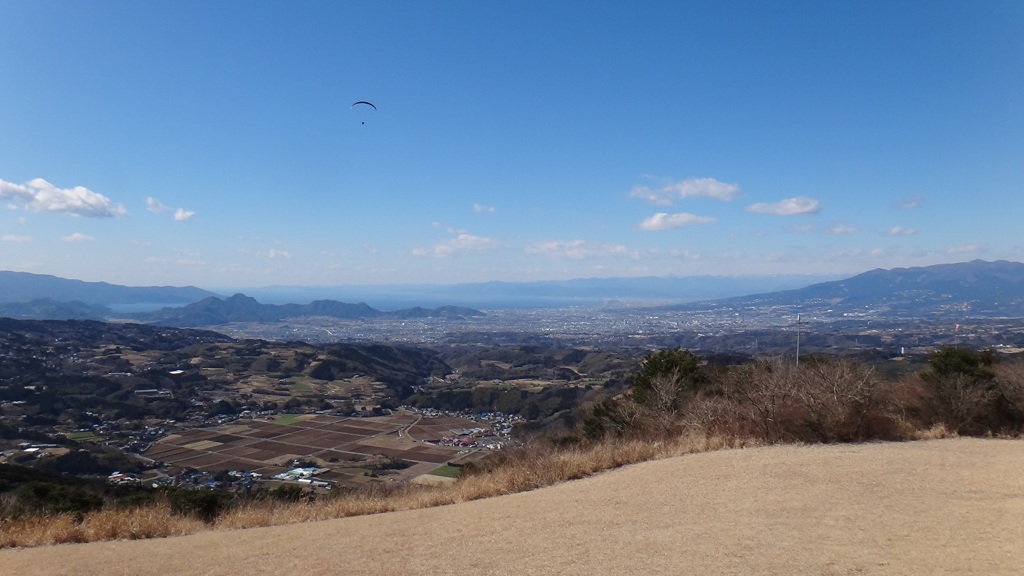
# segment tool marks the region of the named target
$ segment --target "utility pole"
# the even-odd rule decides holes
[[[801,332],[800,328],[801,322],[801,318],[799,313],[796,320],[797,329],[796,350],[796,366],[799,367],[800,347],[800,338]]]

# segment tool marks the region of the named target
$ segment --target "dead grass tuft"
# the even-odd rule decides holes
[[[32,517],[0,523],[0,546],[7,547],[29,547],[68,542],[83,542],[76,520],[70,515],[44,516]]]
[[[191,534],[205,529],[205,524],[198,519],[173,513],[169,503],[159,503],[153,505],[125,510],[102,510],[86,515],[81,522],[81,528],[89,541],[121,539],[137,539],[158,538]]]
[[[162,503],[128,510],[101,510],[78,517],[68,514],[52,516],[38,516],[0,522],[0,547],[28,547],[55,544],[90,542],[108,540],[158,538],[190,534],[203,530],[205,526],[202,522],[191,518],[173,514],[168,505]]]
[[[956,438],[960,436],[954,431],[949,430],[944,423],[938,423],[927,429],[921,430],[916,430],[912,433],[915,440],[932,440],[950,438]]]

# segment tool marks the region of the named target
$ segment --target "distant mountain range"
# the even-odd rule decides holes
[[[290,304],[284,305],[261,304],[253,298],[240,294],[224,299],[212,296],[198,302],[179,307],[167,307],[151,312],[117,312],[106,306],[89,304],[78,301],[60,302],[47,298],[21,303],[0,303],[0,317],[28,320],[129,320],[151,324],[186,328],[216,326],[237,322],[276,322],[291,318],[316,316],[343,319],[398,319],[435,318],[454,319],[486,315],[481,311],[466,307],[446,306],[430,309],[416,307],[391,311],[380,311],[363,303],[351,304],[328,300],[318,301],[305,305]]]
[[[0,316],[24,319],[125,319],[182,327],[213,326],[236,322],[273,322],[303,316],[322,316],[347,319],[397,318],[451,318],[484,315],[481,311],[463,306],[422,307],[424,303],[449,295],[447,302],[475,303],[487,308],[579,306],[662,300],[669,303],[659,309],[686,310],[767,307],[787,307],[804,314],[856,314],[867,311],[894,317],[1024,317],[1024,264],[1018,262],[977,260],[969,262],[887,270],[877,269],[844,279],[779,290],[770,286],[794,286],[798,277],[752,278],[691,277],[586,279],[558,282],[507,283],[500,282],[446,286],[432,285],[381,287],[385,300],[417,304],[385,312],[362,301],[353,305],[330,298],[315,299],[307,304],[282,303],[262,304],[252,295],[239,294],[226,298],[195,287],[131,287],[15,272],[0,272]],[[308,303],[312,294],[367,294],[368,286],[325,288],[278,287],[252,290],[263,302],[278,300],[289,294]],[[131,304],[161,304],[165,307],[154,312],[131,311]],[[770,287],[752,295],[740,296],[742,287]]]
[[[178,327],[214,326],[237,322],[274,322],[289,318],[319,316],[346,319],[400,318],[451,318],[483,316],[483,312],[470,308],[446,305],[434,308],[412,307],[391,311],[381,311],[364,303],[352,304],[331,300],[319,300],[306,304],[260,304],[254,298],[239,294],[223,299],[213,292],[193,287],[132,287],[99,282],[90,282],[22,272],[0,271],[0,317],[48,320],[129,320]],[[157,311],[131,311],[132,305],[161,306]]]
[[[573,306],[628,305],[689,302],[799,288],[818,282],[839,279],[839,276],[813,275],[780,275],[776,276],[744,276],[734,277],[718,276],[599,278],[587,278],[557,281],[508,282],[503,281],[451,284],[366,285],[330,286],[276,286],[232,289],[231,292],[241,292],[268,303],[308,302],[319,299],[351,301],[364,301],[378,308],[392,309],[413,306],[435,306],[453,303],[480,308],[561,308]]]
[[[391,310],[415,307],[435,307],[456,304],[481,308],[532,308],[672,302],[688,302],[798,288],[837,277],[796,275],[729,277],[709,276],[614,278],[593,278],[558,281],[380,285],[243,287],[214,292],[193,287],[131,287],[99,282],[87,282],[31,273],[0,271],[0,303],[24,303],[47,299],[57,303],[77,302],[82,304],[108,306],[119,312],[157,309],[162,307],[195,303],[212,296],[224,298],[227,294],[243,293],[267,304],[308,303],[319,300],[365,302],[374,308]],[[53,304],[38,303],[56,313]]]
[[[44,275],[21,272],[0,271],[0,303],[20,303],[43,299],[47,299],[58,302],[70,302],[75,301],[86,304],[99,305],[138,304],[143,303],[182,304],[191,303],[216,294],[194,287],[131,287],[99,282],[88,282]]]
[[[133,319],[156,324],[179,327],[217,326],[237,322],[276,322],[291,318],[315,316],[345,319],[366,319],[389,318],[405,319],[422,318],[440,318],[451,319],[486,315],[480,311],[465,307],[445,306],[432,309],[417,307],[392,311],[381,311],[373,308],[364,303],[351,304],[329,300],[315,301],[307,305],[293,304],[276,305],[260,303],[254,298],[239,293],[227,298],[210,297],[182,307],[164,308],[155,312],[132,314]]]
[[[68,302],[62,302],[49,298],[39,298],[24,302],[0,303],[0,317],[27,320],[104,320],[114,315],[113,309],[100,304],[88,304],[75,300]]]
[[[787,307],[806,314],[856,314],[868,311],[895,318],[906,317],[926,318],[948,316],[971,317],[1024,317],[1024,263],[1001,261],[992,262],[976,260],[969,262],[887,270],[877,269],[843,280],[820,283],[798,289],[664,307],[676,310],[691,310],[721,308]]]

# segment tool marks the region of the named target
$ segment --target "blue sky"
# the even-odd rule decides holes
[[[0,268],[131,285],[263,286],[549,280],[587,277],[812,274],[853,274],[872,269],[985,259],[1024,260],[1019,221],[1024,208],[1024,4],[1019,1],[949,2],[503,2],[51,1],[5,0],[0,12]],[[369,99],[378,110],[350,104]]]

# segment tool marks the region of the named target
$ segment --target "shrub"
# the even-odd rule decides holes
[[[582,436],[592,440],[598,440],[608,437],[621,437],[633,428],[640,413],[640,407],[629,398],[607,398],[590,407],[583,418],[581,426]]]
[[[688,350],[676,348],[663,350],[648,354],[643,360],[639,370],[632,378],[631,398],[642,406],[664,412],[673,412],[678,410],[689,395],[708,387],[710,380],[702,368],[700,358]]]
[[[930,354],[928,363],[929,367],[921,376],[927,380],[953,376],[964,376],[977,382],[991,381],[996,375],[992,368],[998,359],[991,350],[976,352],[967,348],[959,347],[945,347]]]
[[[79,515],[102,508],[103,499],[96,495],[75,487],[37,481],[24,484],[18,487],[15,491],[16,504],[14,509],[20,514],[49,515],[68,514]]]
[[[995,373],[992,367],[995,363],[995,356],[990,352],[978,353],[965,348],[948,347],[933,353],[929,360],[929,368],[920,374],[928,393],[925,407],[932,424],[943,424],[953,432],[972,434],[978,434],[999,425],[995,402],[1000,395],[994,383]]]
[[[177,489],[170,493],[169,498],[171,511],[179,515],[190,516],[211,524],[223,510],[229,505],[231,497],[227,494],[211,490],[195,489]]]
[[[791,413],[794,408],[794,398],[797,392],[795,385],[794,367],[776,358],[763,358],[751,363],[733,367],[724,373],[722,383],[723,393],[734,407],[732,417],[740,431],[771,442],[792,438],[794,429]]]
[[[805,414],[804,426],[806,433],[804,439],[825,442],[843,442],[888,439],[893,439],[898,435],[892,419],[885,412],[886,402],[881,393],[881,382],[871,367],[845,358],[833,359],[814,358],[800,366],[794,375],[797,381],[795,388],[795,401]]]
[[[1024,431],[1024,361],[1018,361],[996,365],[994,370],[995,376],[993,382],[999,396],[998,401],[1006,426],[1013,431]]]

